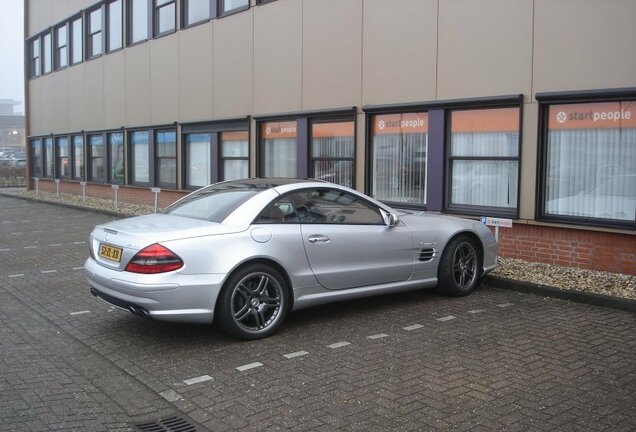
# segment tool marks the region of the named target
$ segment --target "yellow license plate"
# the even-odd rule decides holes
[[[100,244],[99,256],[113,261],[119,262],[121,261],[122,249],[112,246],[104,244]]]

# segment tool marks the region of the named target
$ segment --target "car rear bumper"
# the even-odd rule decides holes
[[[150,317],[159,320],[166,321],[200,323],[212,323],[214,316],[214,306],[222,285],[224,275],[211,274],[185,275],[174,272],[158,275],[141,275],[109,269],[100,265],[90,257],[84,264],[85,273],[93,295],[120,309],[127,310],[137,315]]]

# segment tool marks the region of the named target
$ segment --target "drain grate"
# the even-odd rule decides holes
[[[198,429],[191,423],[183,417],[174,416],[166,419],[162,419],[150,422],[139,423],[134,425],[139,432],[198,432]]]

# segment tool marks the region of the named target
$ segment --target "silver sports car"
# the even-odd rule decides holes
[[[443,293],[458,296],[470,294],[479,282],[479,278],[496,267],[497,244],[489,229],[479,222],[423,212],[399,212],[355,190],[322,181],[268,178],[223,182],[202,188],[175,202],[162,213],[130,218],[96,226],[90,237],[90,256],[84,265],[92,294],[115,306],[138,315],[168,321],[215,323],[227,333],[242,339],[259,339],[275,333],[289,311],[335,301],[437,286]]]

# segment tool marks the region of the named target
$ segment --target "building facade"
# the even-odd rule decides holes
[[[62,192],[81,193],[81,184],[91,196],[112,197],[112,185],[119,185],[119,199],[147,203],[154,199],[150,188],[160,188],[162,205],[207,183],[250,176],[314,177],[353,187],[395,207],[440,212],[475,218],[490,216],[514,219],[513,228],[500,230],[502,256],[636,275],[636,49],[635,2],[631,0],[168,0],[25,0],[27,72],[26,101],[30,188],[37,177],[40,190],[55,190],[57,178]]]

